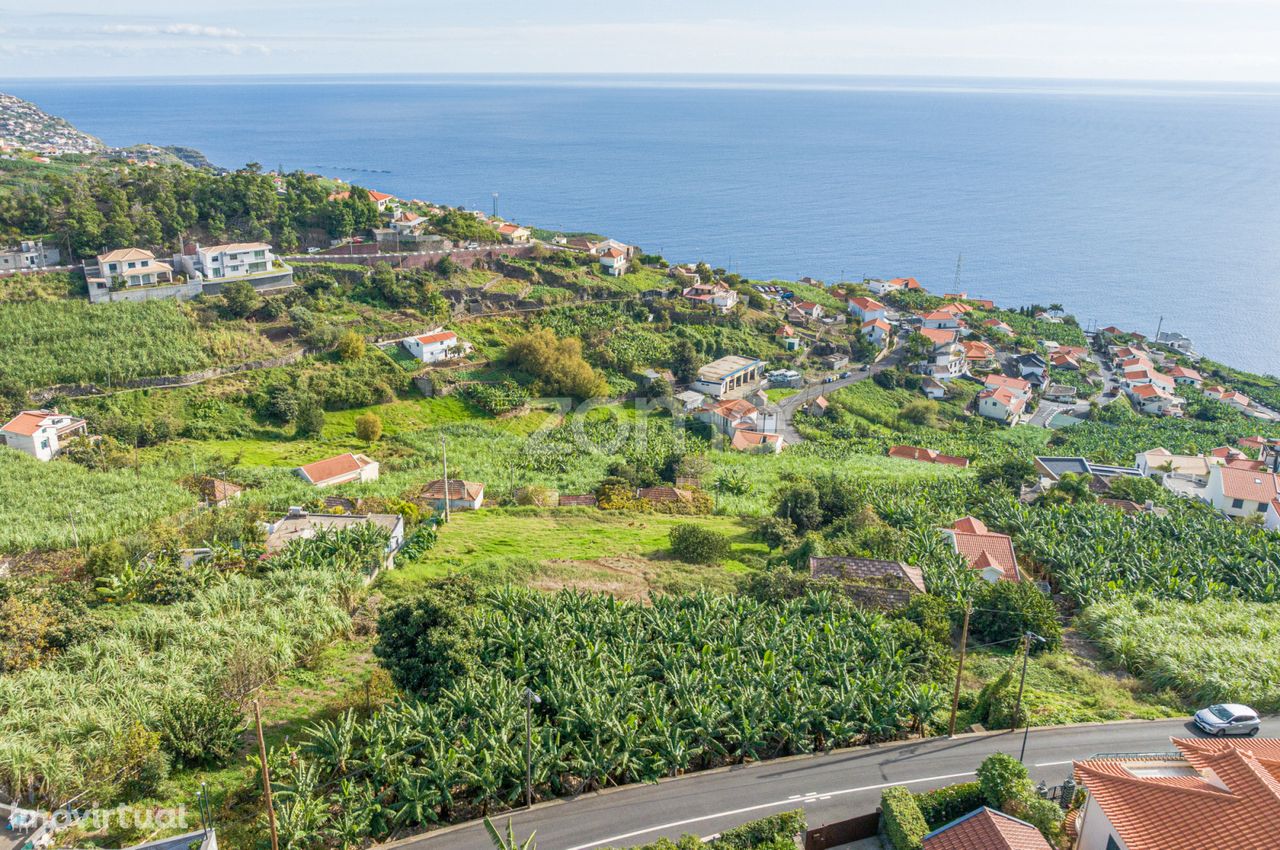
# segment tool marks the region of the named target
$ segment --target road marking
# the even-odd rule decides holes
[[[713,819],[747,813],[769,808],[789,805],[795,801],[796,796],[784,799],[657,825],[622,834],[611,836],[565,849],[569,850],[587,850],[604,845],[608,846],[652,832],[671,829]],[[960,773],[928,777],[830,791],[821,799],[867,791],[881,789],[896,785],[906,785],[961,778],[974,775],[974,770]],[[805,795],[805,802],[814,802],[808,798],[813,795]]]
[[[1059,766],[1061,765],[1072,764],[1075,760],[1070,760],[1048,762],[1042,763],[1037,763],[1032,766],[1036,767]]]

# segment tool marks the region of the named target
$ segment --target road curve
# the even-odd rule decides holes
[[[494,819],[504,830],[508,816],[521,841],[535,830],[538,850],[589,850],[602,846],[627,847],[687,833],[708,836],[759,817],[803,807],[811,827],[874,811],[884,786],[906,783],[914,792],[973,779],[973,772],[985,756],[998,751],[1018,755],[1023,733],[999,732],[893,743],[811,756],[801,756],[699,773],[653,784],[629,786],[550,802]],[[1025,758],[1033,778],[1057,785],[1069,775],[1071,761],[1106,752],[1165,752],[1172,749],[1169,738],[1197,735],[1189,720],[1175,719],[1032,729]],[[474,822],[407,838],[384,846],[404,850],[492,850],[482,826]]]

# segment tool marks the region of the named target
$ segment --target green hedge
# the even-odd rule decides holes
[[[928,833],[929,829],[913,794],[903,786],[895,786],[883,790],[881,798],[881,828],[896,850],[921,850],[923,836]]]
[[[915,800],[929,829],[934,830],[986,804],[980,784],[976,781],[948,786],[915,795]]]
[[[723,832],[714,840],[704,844],[698,836],[686,834],[674,841],[664,838],[652,843],[635,847],[630,850],[703,850],[708,847],[717,850],[782,850],[795,847],[794,838],[807,830],[803,810],[793,810],[753,821]]]

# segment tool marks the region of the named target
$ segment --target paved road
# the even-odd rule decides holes
[[[882,787],[906,783],[914,792],[972,779],[975,768],[989,754],[999,751],[1018,755],[1022,734],[1006,732],[900,743],[762,763],[582,796],[573,800],[541,805],[509,816],[520,840],[536,829],[539,850],[585,850],[606,846],[625,847],[686,833],[708,836],[753,819],[801,806],[811,827],[875,811]],[[1071,761],[1104,752],[1168,752],[1170,737],[1195,735],[1189,720],[1166,720],[1031,730],[1026,757],[1033,779],[1058,784],[1069,775]],[[479,824],[471,824],[436,834],[431,833],[398,842],[398,846],[424,850],[491,850],[489,840]],[[505,830],[505,815],[496,821]]]
[[[802,437],[793,425],[794,415],[803,407],[820,395],[827,395],[839,389],[865,380],[884,370],[896,367],[902,360],[905,354],[905,347],[900,343],[879,362],[864,371],[860,365],[853,365],[851,377],[843,379],[838,379],[830,383],[820,383],[808,386],[801,391],[778,402],[780,417],[779,430],[787,444],[793,445],[802,441]]]

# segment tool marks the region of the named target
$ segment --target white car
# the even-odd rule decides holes
[[[1216,704],[1200,710],[1193,716],[1194,723],[1202,730],[1211,735],[1220,736],[1232,734],[1253,736],[1259,734],[1261,721],[1256,711],[1246,706],[1238,704]]]

